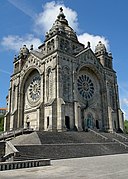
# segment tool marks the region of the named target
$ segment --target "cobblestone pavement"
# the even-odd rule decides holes
[[[94,157],[78,158],[70,159],[58,160],[54,160],[51,162],[51,166],[39,167],[35,168],[21,169],[4,171],[0,171],[0,179],[12,179],[10,178],[17,179],[67,179],[71,179],[69,178],[76,179],[123,179],[127,179],[128,177],[128,154],[123,154],[119,155],[103,156]]]

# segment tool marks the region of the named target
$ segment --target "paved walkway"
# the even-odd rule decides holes
[[[123,154],[119,155],[103,156],[94,157],[78,158],[72,159],[56,160],[52,161],[52,165],[50,166],[41,167],[35,168],[21,169],[5,171],[0,171],[0,179],[51,179],[100,179],[127,179],[128,177],[128,154]]]

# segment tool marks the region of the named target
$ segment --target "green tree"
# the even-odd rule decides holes
[[[0,116],[0,131],[3,131],[4,129],[4,116]]]
[[[125,120],[124,123],[124,129],[127,134],[128,132],[128,120]]]

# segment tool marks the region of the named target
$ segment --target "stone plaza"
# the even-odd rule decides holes
[[[3,179],[9,179],[7,178],[14,179],[42,179],[69,179],[73,178],[74,179],[82,179],[80,178],[89,179],[127,179],[128,175],[128,154],[123,154],[119,155],[112,155],[106,156],[90,157],[73,159],[55,160],[52,161],[52,165],[50,166],[40,167],[25,169],[2,171],[0,173],[0,178]]]

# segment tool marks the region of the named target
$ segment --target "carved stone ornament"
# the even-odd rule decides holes
[[[41,80],[40,76],[34,76],[30,83],[29,87],[28,88],[28,99],[30,103],[34,102],[33,103],[38,101],[40,99],[41,93]]]
[[[94,93],[94,85],[92,81],[89,76],[85,75],[80,75],[77,80],[77,88],[80,95],[84,100],[89,100],[93,97]]]

